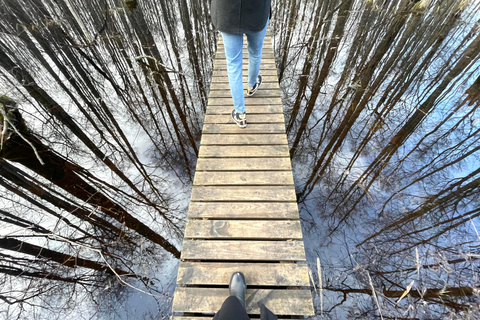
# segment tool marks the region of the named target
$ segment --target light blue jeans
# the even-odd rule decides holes
[[[224,44],[225,52],[227,63],[227,68],[230,88],[235,110],[239,113],[244,113],[245,111],[244,91],[242,79],[242,62],[243,56],[242,52],[243,46],[243,34],[230,34],[221,32]],[[263,43],[268,25],[268,20],[265,27],[262,31],[256,33],[246,34],[247,38],[247,43],[249,63],[248,68],[248,86],[253,87],[257,80],[259,73],[261,61]]]

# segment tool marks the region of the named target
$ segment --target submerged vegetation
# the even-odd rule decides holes
[[[0,318],[94,318],[153,318],[168,317],[175,263],[179,250],[206,105],[217,35],[209,19],[209,0],[154,1],[98,0],[1,0],[0,5],[0,115],[1,137],[0,160]],[[480,5],[479,1],[274,0],[271,24],[298,199],[304,228],[307,254],[313,277],[312,289],[319,319],[472,319],[480,316],[478,282],[480,191]],[[141,311],[129,304],[135,292],[151,303]]]

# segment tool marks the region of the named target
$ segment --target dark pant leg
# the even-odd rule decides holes
[[[248,314],[245,309],[240,302],[235,296],[229,296],[224,302],[220,310],[214,316],[213,320],[249,320]]]

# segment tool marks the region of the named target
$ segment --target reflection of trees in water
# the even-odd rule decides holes
[[[297,188],[306,223],[329,236],[309,235],[310,258],[322,257],[325,304],[318,309],[327,317],[373,318],[378,317],[404,319],[453,317],[462,310],[475,313],[478,239],[472,226],[480,211],[478,201],[479,99],[480,93],[478,3],[459,1],[325,1],[275,0],[272,24],[278,65],[287,111],[286,124],[291,144]],[[22,306],[48,301],[50,310],[58,312],[65,300],[80,301],[89,293],[103,303],[113,295],[121,295],[111,275],[136,275],[146,291],[168,298],[168,292],[159,289],[154,267],[170,257],[164,249],[178,255],[174,246],[180,235],[184,216],[175,197],[181,186],[190,184],[205,107],[215,39],[208,13],[208,0],[174,2],[101,0],[87,1],[55,1],[7,0],[1,6],[0,62],[3,86],[1,100],[2,144],[0,170],[2,227],[10,233],[2,242],[2,299],[11,315]],[[19,283],[26,289],[19,294],[14,290]],[[99,295],[105,287],[113,286],[115,290]],[[332,255],[344,260],[329,262]],[[396,302],[407,291],[407,296],[396,306]],[[76,306],[66,302],[65,310]],[[326,250],[315,245],[320,240]]]
[[[378,3],[374,1],[284,1],[274,5],[274,28],[277,58],[287,105],[286,118],[299,200],[306,220],[320,227],[327,222],[326,233],[319,242],[334,240],[322,252],[311,243],[311,256],[318,254],[324,259],[323,266],[338,278],[324,286],[330,297],[336,296],[326,308],[334,319],[341,305],[351,312],[351,318],[367,318],[380,317],[379,304],[385,318],[393,317],[408,318],[469,317],[459,311],[476,312],[478,264],[476,260],[478,241],[473,224],[478,226],[480,170],[478,164],[480,141],[478,105],[480,100],[479,76],[480,34],[478,27],[479,2],[445,1],[398,1]],[[338,241],[342,241],[346,259],[340,264],[334,257],[338,252]],[[405,292],[411,280],[415,280],[407,296],[396,306],[399,292]],[[377,297],[371,298],[372,286],[377,290]]]
[[[132,283],[148,294],[153,294],[159,307],[170,298],[171,283],[160,280],[161,263],[180,257],[176,245],[181,237],[185,206],[180,195],[191,184],[208,87],[208,77],[211,70],[215,36],[209,23],[207,1],[182,1],[178,4],[161,1],[54,1],[6,0],[1,5],[0,66],[2,81],[0,102],[2,137],[0,153],[1,217],[2,234],[0,262],[2,314],[9,318],[30,308],[50,309],[55,314],[72,309],[82,313],[81,301],[102,302],[90,311],[92,315],[106,308],[121,296],[121,285]],[[191,19],[195,14],[203,19]]]

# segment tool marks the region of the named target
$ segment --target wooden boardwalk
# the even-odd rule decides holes
[[[228,295],[228,283],[233,272],[240,271],[244,273],[248,287],[246,296],[247,312],[254,318],[258,318],[259,312],[258,302],[262,301],[271,310],[280,317],[290,316],[299,317],[314,315],[307,267],[290,161],[280,94],[271,37],[267,35],[264,45],[261,72],[264,83],[254,96],[245,98],[248,126],[244,129],[238,127],[231,118],[230,113],[233,108],[228,82],[223,43],[219,40],[211,88],[204,126],[189,210],[172,309],[174,320],[210,320]],[[246,80],[248,62],[246,49],[244,45],[244,84]]]

